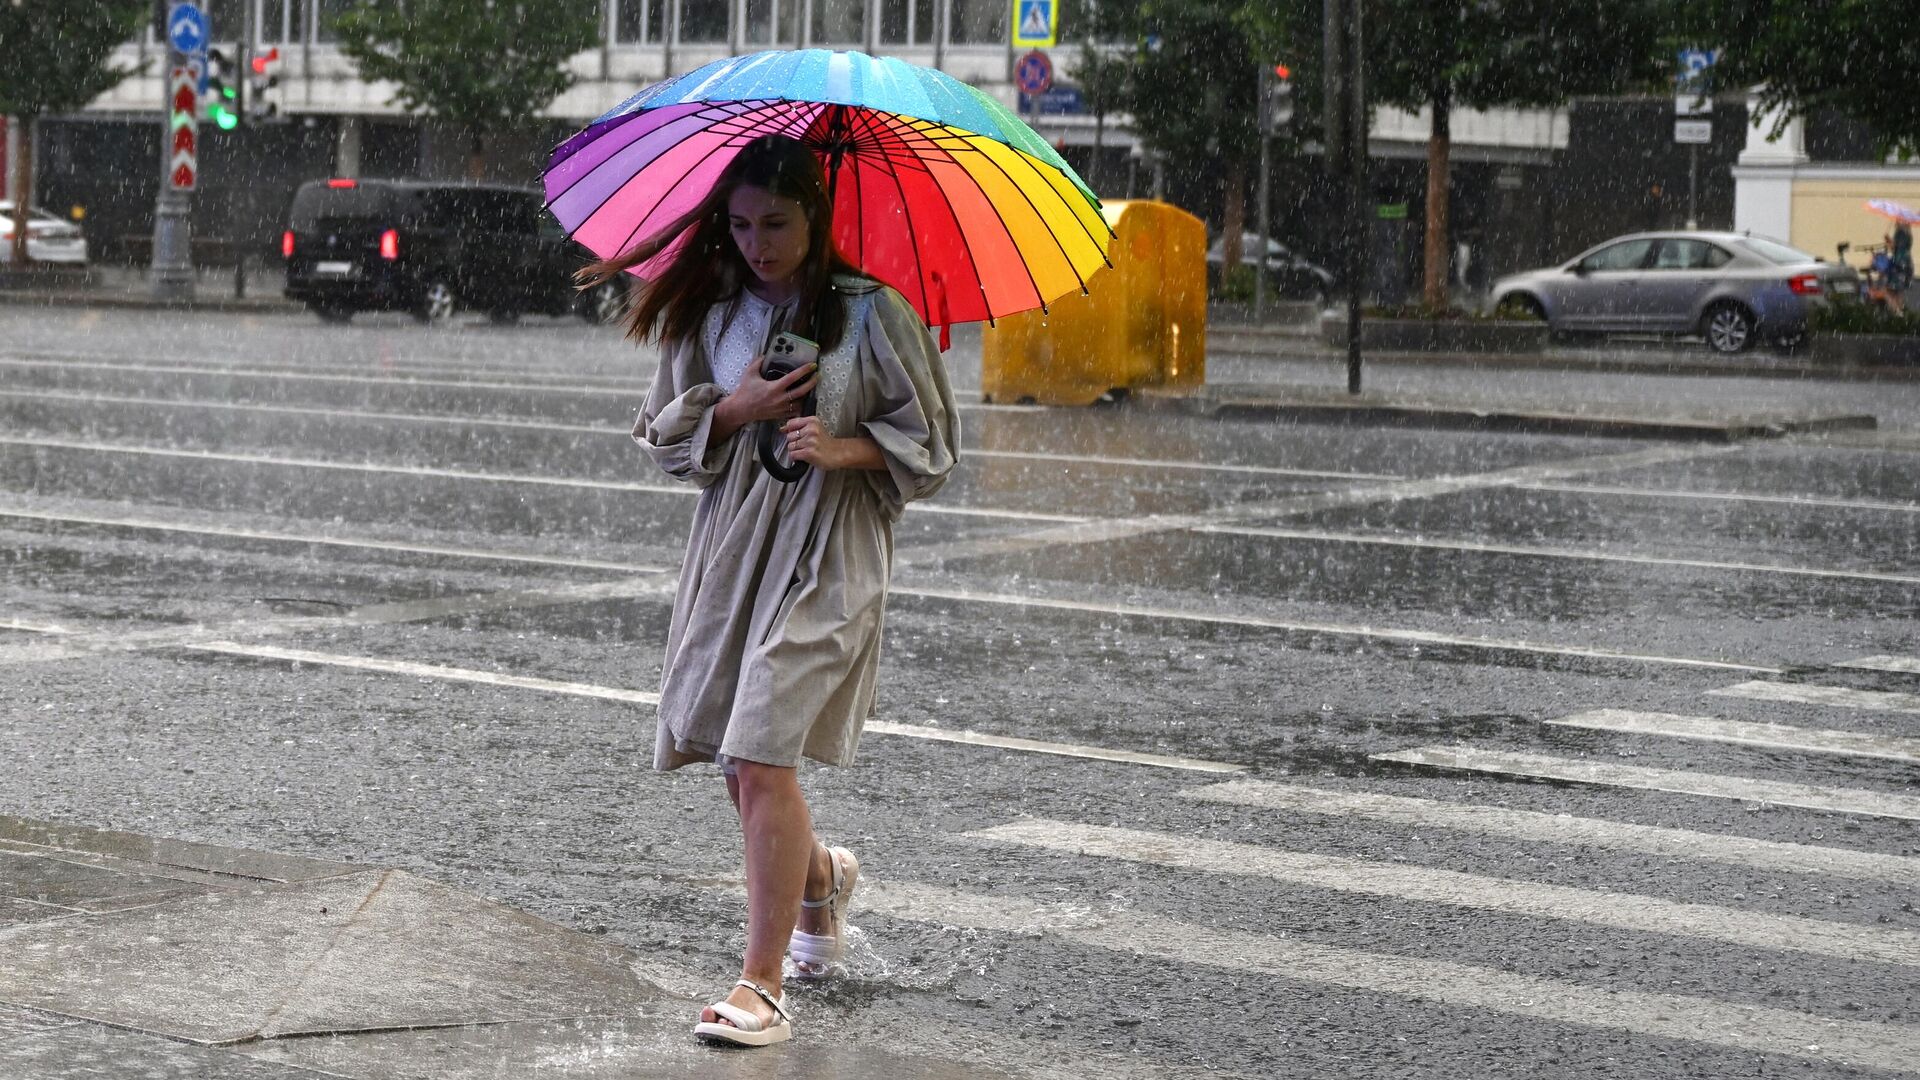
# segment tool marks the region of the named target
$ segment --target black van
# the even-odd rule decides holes
[[[445,322],[459,309],[485,311],[495,322],[510,322],[524,313],[579,314],[592,321],[611,320],[624,300],[624,287],[610,282],[591,296],[575,293],[570,274],[591,257],[571,242],[545,209],[536,189],[495,185],[339,178],[305,183],[296,192],[281,247],[286,263],[285,295],[306,305],[325,321],[346,322],[358,311],[405,310],[424,323]]]

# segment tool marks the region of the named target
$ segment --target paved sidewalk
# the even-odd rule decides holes
[[[972,1078],[1004,1075],[937,1058],[858,1049],[803,1037],[764,1052],[738,1053],[701,1047],[689,1033],[699,1002],[645,977],[646,959],[619,944],[565,928],[404,872],[60,825],[0,815],[0,1076],[49,1080],[138,1077],[148,1080],[296,1080],[319,1077],[455,1080],[535,1076],[612,1077]]]

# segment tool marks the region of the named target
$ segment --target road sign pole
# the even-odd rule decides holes
[[[235,130],[236,137],[227,156],[230,170],[240,163],[242,133],[248,129],[247,119],[253,104],[252,70],[251,66],[253,27],[253,0],[241,0],[241,37],[236,50],[240,82],[238,104],[238,123]],[[246,239],[252,230],[251,214],[235,212],[230,217],[230,244],[234,257],[234,299],[244,299],[246,286],[245,267]],[[236,185],[236,193],[250,212],[253,203],[251,185]]]
[[[149,284],[153,298],[171,303],[192,300],[195,282],[191,256],[191,193],[197,182],[197,80],[205,44],[203,31],[198,37],[176,33],[175,26],[184,9],[191,9],[193,21],[199,18],[198,9],[188,4],[169,4],[160,36],[167,44],[167,59],[160,146],[161,179],[157,196]]]
[[[1698,229],[1697,201],[1698,185],[1699,144],[1689,144],[1689,169],[1687,229],[1694,230]]]

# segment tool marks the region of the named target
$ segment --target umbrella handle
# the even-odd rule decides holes
[[[811,469],[806,462],[785,462],[780,459],[778,452],[781,440],[780,428],[772,422],[764,421],[760,425],[757,442],[758,455],[762,465],[773,478],[783,483],[794,483],[804,478]]]

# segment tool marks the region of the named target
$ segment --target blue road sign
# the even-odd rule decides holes
[[[174,49],[189,56],[197,56],[204,53],[209,36],[206,18],[201,9],[194,3],[178,3],[169,8],[167,19],[167,33],[169,42]]]
[[[1036,50],[1025,54],[1015,66],[1015,80],[1019,90],[1023,93],[1030,95],[1042,93],[1051,87],[1053,71],[1050,59],[1045,53]]]

